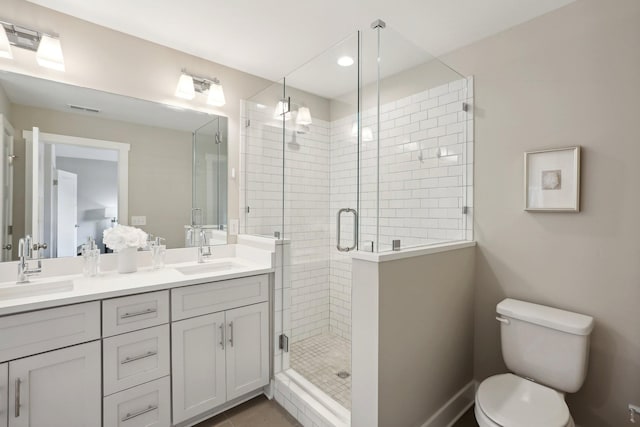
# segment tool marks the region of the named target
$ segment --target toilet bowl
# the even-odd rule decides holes
[[[479,386],[475,399],[475,417],[480,427],[574,427],[575,425],[564,400],[564,395],[552,389],[512,374],[501,374],[486,379]]]
[[[497,305],[497,319],[501,324],[500,328],[502,355],[507,367],[511,372],[486,378],[479,386],[475,397],[475,416],[480,427],[575,427],[574,423],[564,398],[566,393],[573,393],[581,388],[587,373],[590,334],[593,328],[594,321],[592,317],[544,306],[506,298]]]

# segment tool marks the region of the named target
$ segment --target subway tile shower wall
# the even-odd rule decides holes
[[[288,121],[284,134],[281,121],[273,119],[273,107],[261,108],[258,103],[245,102],[243,115],[252,121],[242,134],[241,199],[242,207],[251,206],[241,222],[243,233],[273,235],[273,231],[282,231],[283,181],[284,175],[284,236],[291,239],[290,300],[292,342],[327,331],[349,339],[351,334],[351,260],[347,254],[336,251],[336,214],[339,208],[357,208],[357,137],[354,133],[355,114],[329,122],[314,118],[308,132],[298,133],[292,120]],[[472,239],[473,115],[473,79],[469,78],[455,81],[382,105],[380,109],[380,144],[378,148],[377,112],[372,109],[362,113],[363,140],[360,150],[360,243],[376,242],[379,251],[391,250],[391,240],[401,239],[402,248],[455,240]],[[342,245],[351,244],[353,220],[345,215],[342,222]],[[283,133],[285,137],[285,160],[283,173]],[[463,103],[470,105],[469,111],[464,111]]]

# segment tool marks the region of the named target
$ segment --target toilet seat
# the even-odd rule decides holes
[[[562,394],[552,389],[517,376],[512,374],[502,374],[488,378],[481,383],[476,394],[476,417],[483,427],[564,427],[573,426],[573,422]]]

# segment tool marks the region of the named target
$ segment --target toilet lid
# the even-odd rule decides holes
[[[562,396],[554,390],[512,374],[503,374],[490,377],[481,383],[477,393],[478,403],[483,412],[495,422],[502,426],[535,427],[565,427],[569,421],[570,414],[567,406]]]

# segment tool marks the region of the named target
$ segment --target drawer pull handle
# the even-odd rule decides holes
[[[121,319],[124,319],[148,314],[157,312],[157,310],[153,308],[150,308],[145,310],[137,312],[130,313],[126,313],[120,316]]]
[[[225,342],[224,335],[224,324],[220,324],[219,329],[220,327],[220,335],[221,333],[220,343],[221,349],[225,350],[224,349],[224,340]]]
[[[137,417],[144,414],[158,409],[158,406],[154,406],[150,405],[147,408],[140,410],[136,412],[128,413],[120,420],[124,422]]]
[[[229,323],[230,335],[229,342],[231,346],[232,348],[233,346],[233,342],[234,338],[233,333],[233,322],[231,322]]]
[[[157,355],[157,351],[148,351],[147,353],[140,355],[126,358],[119,363],[124,364],[125,364],[129,363],[146,358]]]
[[[15,402],[14,400],[15,411],[14,415],[17,419],[20,415],[20,395],[21,381],[18,377],[15,381]]]

